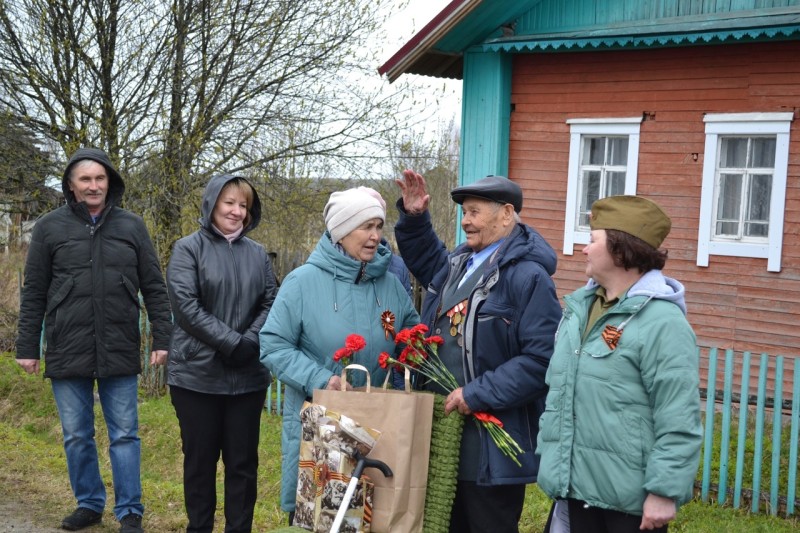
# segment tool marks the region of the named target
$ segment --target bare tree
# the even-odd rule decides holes
[[[48,185],[48,179],[52,177],[56,171],[50,153],[29,129],[7,113],[0,113],[0,222],[0,246],[7,248],[19,245],[23,224],[54,208],[61,200],[61,192]]]
[[[117,160],[137,153],[142,141],[157,131],[147,115],[157,110],[162,100],[165,38],[153,33],[152,28],[163,25],[165,16],[149,8],[149,2],[131,1],[123,5],[116,0],[0,0],[0,100],[12,113],[28,121],[31,128],[53,139],[69,154],[81,145],[93,144],[105,149]]]
[[[451,251],[455,247],[458,207],[451,199],[450,192],[458,183],[460,135],[454,118],[447,122],[438,124],[435,138],[431,139],[422,132],[399,135],[391,141],[391,165],[394,178],[398,178],[403,170],[412,169],[424,176],[431,199],[429,206],[432,223],[437,235]],[[387,200],[398,196],[397,187],[390,179],[374,185]],[[422,304],[423,288],[413,279],[413,298],[416,308],[420,309]],[[392,229],[396,220],[393,210],[387,210],[387,226]]]
[[[323,210],[331,192],[345,188],[339,180],[316,179],[305,177],[298,177],[290,180],[273,180],[259,191],[262,201],[262,223],[251,236],[266,244],[269,251],[274,253],[273,266],[280,280],[293,269],[303,264],[315,247],[325,229]],[[276,173],[281,171],[273,168]]]
[[[458,170],[460,135],[454,119],[446,123],[439,123],[435,139],[426,139],[422,133],[401,136],[393,142],[392,163],[397,177],[403,170],[410,168],[424,176],[431,199],[429,208],[434,228],[438,236],[451,250],[454,246],[456,237],[457,205],[451,200],[450,192],[458,183]]]
[[[363,73],[375,71],[365,39],[378,31],[382,0],[0,0],[0,103],[39,132],[57,141],[67,155],[80,145],[101,146],[133,181],[128,200],[153,223],[163,259],[179,234],[182,207],[202,186],[209,175],[222,169],[238,172],[270,166],[269,162],[299,158],[320,177],[328,176],[336,164],[358,164],[354,155],[365,153],[382,132],[398,129],[391,105],[397,95],[387,96],[378,84],[363,83]]]

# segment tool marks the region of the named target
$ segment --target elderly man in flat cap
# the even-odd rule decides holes
[[[467,420],[461,445],[457,490],[451,517],[450,532],[517,532],[527,483],[535,482],[539,465],[534,451],[538,424],[546,393],[545,376],[561,311],[551,276],[556,270],[556,254],[538,232],[518,220],[523,201],[521,188],[504,177],[492,176],[452,190],[452,199],[462,206],[462,226],[467,240],[450,254],[433,230],[428,207],[430,199],[423,176],[407,169],[397,183],[403,194],[397,205],[401,215],[394,231],[400,252],[411,272],[426,290],[421,317],[433,333],[445,339],[438,352],[460,386],[452,392],[441,390],[434,383],[422,384],[427,389],[448,394],[444,410],[469,415],[475,412],[487,412],[497,417],[525,453],[518,456],[520,467],[500,451],[482,426]]]
[[[638,196],[614,196],[595,201],[591,209],[591,241],[583,250],[589,284],[565,297],[566,306],[548,373],[547,409],[541,419],[537,451],[541,456],[539,486],[556,501],[547,532],[574,531],[585,533],[632,533],[647,529],[665,533],[678,505],[691,499],[702,439],[699,396],[698,353],[694,334],[687,320],[683,285],[661,274],[668,254],[659,248],[672,227],[669,218],[656,203]],[[560,526],[568,520],[569,530]]]

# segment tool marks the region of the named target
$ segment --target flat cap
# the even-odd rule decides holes
[[[521,189],[517,184],[506,178],[501,176],[488,176],[471,184],[454,188],[451,192],[451,196],[454,202],[462,204],[467,197],[475,197],[485,199],[503,204],[512,204],[517,214],[521,211],[523,203],[523,198]]]
[[[657,249],[662,243],[671,229],[671,220],[666,214],[655,202],[640,196],[624,195],[607,197],[593,202],[591,209],[590,226],[592,230],[603,229],[612,229],[621,231],[637,237]]]

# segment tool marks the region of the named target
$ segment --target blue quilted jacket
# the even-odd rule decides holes
[[[486,411],[501,419],[505,429],[526,452],[519,457],[523,467],[517,466],[496,447],[487,432],[480,427],[481,450],[477,482],[484,485],[519,484],[536,482],[539,459],[534,453],[538,429],[538,418],[543,409],[546,392],[545,375],[553,349],[554,337],[561,311],[551,276],[556,268],[556,253],[534,229],[518,223],[493,257],[481,280],[470,295],[464,330],[464,399],[473,411]],[[463,244],[450,254],[434,232],[428,212],[415,216],[407,216],[399,200],[400,218],[394,230],[400,252],[412,274],[426,289],[421,317],[422,322],[433,328],[438,316],[448,310],[440,309],[441,291],[449,276],[460,271],[460,266],[473,251]]]

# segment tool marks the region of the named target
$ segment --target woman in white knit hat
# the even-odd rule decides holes
[[[352,334],[359,334],[366,342],[366,346],[351,357],[351,361],[368,367],[374,382],[383,381],[386,372],[378,365],[379,353],[395,351],[394,339],[383,330],[382,317],[393,317],[395,331],[415,325],[420,320],[406,292],[396,277],[387,274],[392,255],[390,250],[380,243],[385,219],[385,207],[377,198],[360,187],[332,193],[323,213],[327,228],[306,263],[285,277],[261,334],[261,360],[286,387],[283,413],[281,507],[293,516],[295,511],[299,448],[301,431],[299,414],[304,401],[310,399],[314,389],[340,389],[342,364],[333,360],[333,354],[345,345],[345,339]],[[355,387],[363,384],[364,376],[354,375]]]

